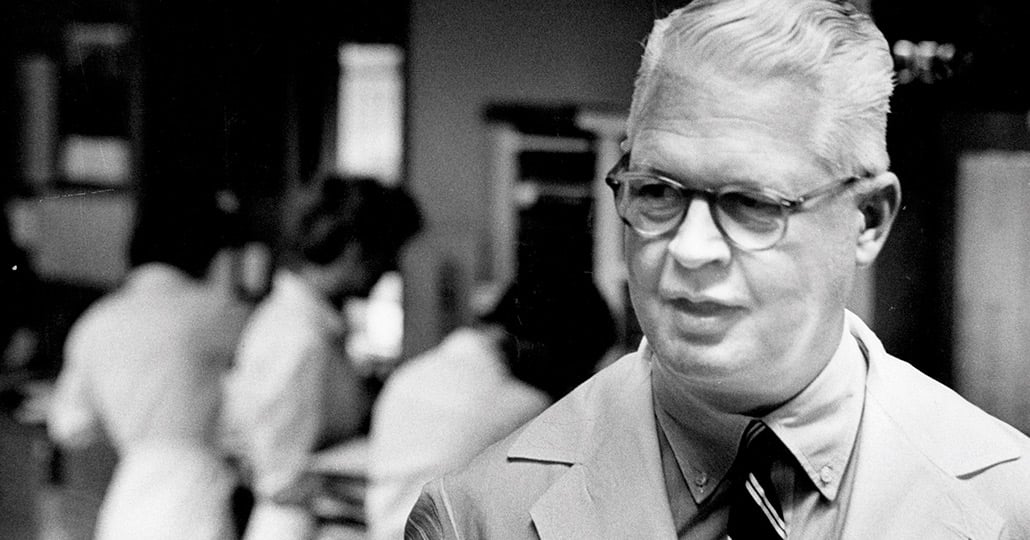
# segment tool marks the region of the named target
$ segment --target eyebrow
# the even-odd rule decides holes
[[[691,189],[699,183],[699,182],[688,182],[678,175],[671,174],[661,169],[649,166],[635,167],[629,165],[629,161],[627,158],[625,168],[627,171],[649,173],[671,180],[687,189]],[[731,185],[756,190],[771,189],[775,191],[780,191],[783,189],[778,186],[772,186],[750,177],[728,176],[723,177],[730,181],[721,183],[720,186]],[[702,181],[700,183],[702,187],[709,188],[716,187],[711,185],[705,186],[706,182]]]

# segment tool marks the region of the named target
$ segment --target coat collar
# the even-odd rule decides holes
[[[1020,458],[1021,451],[1000,422],[967,402],[952,390],[922,375],[910,365],[887,354],[875,334],[856,316],[849,313],[849,328],[864,350],[869,361],[865,407],[855,455],[857,470],[844,537],[999,538],[1005,521],[993,510],[984,504],[972,488],[956,479]],[[955,444],[962,441],[975,441],[967,444]],[[896,497],[883,497],[890,492]]]
[[[850,331],[859,341],[869,361],[866,404],[856,450],[858,467],[844,537],[896,536],[892,531],[912,532],[915,538],[932,529],[943,538],[997,538],[1003,521],[956,478],[1020,457],[1019,449],[992,418],[970,406],[950,390],[921,376],[910,366],[888,355],[874,334],[854,315],[848,314]],[[532,506],[531,515],[542,539],[603,537],[675,538],[662,472],[651,394],[650,364],[638,351],[621,359],[542,414],[522,431],[508,451],[508,458],[571,465]],[[976,440],[976,445],[955,445],[955,441]],[[917,392],[923,399],[913,400],[912,393]],[[882,496],[886,493],[898,494],[898,498]]]
[[[622,359],[540,416],[521,435],[509,450],[508,457],[570,464],[571,468],[531,507],[531,514],[541,538],[670,538],[675,536],[663,480],[651,394],[650,365],[642,355],[636,352]]]
[[[1021,457],[1021,450],[1007,432],[1012,430],[977,407],[972,406],[952,390],[924,376],[909,364],[901,361],[888,354],[875,334],[856,316],[849,312],[849,328],[864,349],[869,362],[867,381],[867,401],[880,406],[886,420],[906,436],[917,451],[951,476],[960,477]],[[954,441],[976,441],[976,444],[955,444]],[[912,399],[915,390],[920,399]]]
[[[1000,537],[1005,522],[995,511],[985,505],[977,494],[937,464],[936,457],[929,459],[919,442],[920,434],[902,430],[892,417],[891,406],[870,397],[867,401],[857,446],[853,455],[854,477],[844,529],[841,536],[845,538],[884,538],[995,539]]]

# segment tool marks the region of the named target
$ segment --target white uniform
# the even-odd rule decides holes
[[[250,474],[256,504],[246,532],[246,539],[306,539],[314,533],[315,521],[306,508],[297,504],[297,496],[305,491],[303,481],[312,456],[323,445],[356,435],[365,422],[371,401],[359,376],[348,361],[345,350],[346,329],[341,314],[292,272],[284,270],[276,273],[271,293],[256,309],[241,338],[234,367],[225,382],[225,427],[230,445],[236,448]]]
[[[58,378],[47,426],[54,441],[67,446],[86,446],[104,432],[118,451],[119,461],[98,517],[96,539],[219,539],[235,537],[229,499],[237,478],[214,445],[220,398],[218,381],[228,365],[246,311],[224,296],[206,288],[171,266],[149,263],[134,270],[121,288],[97,302],[75,324],[66,343],[64,367]]]

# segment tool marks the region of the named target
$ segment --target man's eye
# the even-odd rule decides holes
[[[733,192],[720,195],[720,203],[727,208],[734,208],[744,210],[751,212],[762,212],[779,213],[780,205],[773,199],[760,195],[743,192]]]
[[[751,194],[743,192],[722,193],[718,201],[718,207],[721,213],[735,222],[753,228],[775,227],[777,221],[782,215],[782,206],[775,200],[760,194]]]
[[[633,196],[653,201],[670,201],[678,199],[680,195],[679,191],[672,186],[662,182],[643,182],[633,187]]]

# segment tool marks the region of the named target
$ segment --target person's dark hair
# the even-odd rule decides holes
[[[219,249],[229,244],[227,218],[215,207],[213,199],[210,204],[198,204],[194,201],[169,202],[158,207],[142,208],[133,232],[128,251],[129,265],[133,267],[155,262],[169,264],[198,279],[205,276],[212,260]]]
[[[617,340],[617,332],[615,322],[607,304],[588,276],[574,279],[559,279],[519,283],[509,287],[492,311],[480,319],[485,323],[497,324],[504,329],[507,338],[502,343],[512,375],[545,392],[554,400],[559,399],[592,375],[597,364]]]
[[[414,200],[402,188],[388,187],[372,178],[364,177],[348,177],[327,173],[315,179],[297,192],[290,207],[290,229],[286,239],[287,264],[295,265],[306,262],[322,265],[329,264],[342,254],[346,246],[352,243],[380,252],[399,252],[404,243],[421,229],[421,215]]]

